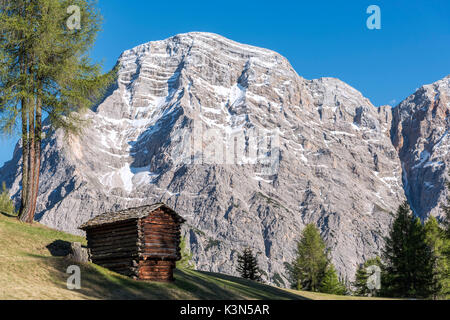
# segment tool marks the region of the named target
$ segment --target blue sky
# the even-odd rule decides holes
[[[236,41],[271,49],[287,57],[300,76],[310,79],[326,76],[339,78],[359,90],[376,105],[391,104],[395,105],[422,85],[434,82],[450,74],[450,0],[416,1],[412,0],[378,1],[298,1],[241,1],[230,0],[224,1],[207,1],[99,0],[98,6],[104,18],[103,30],[91,55],[95,60],[102,61],[105,70],[110,69],[124,50],[149,41],[164,39],[176,34],[192,31],[205,31],[217,33]],[[374,4],[381,8],[381,30],[369,30],[366,26],[366,21],[369,16],[366,12],[367,7]],[[3,137],[0,141],[0,166],[11,158],[17,137]]]

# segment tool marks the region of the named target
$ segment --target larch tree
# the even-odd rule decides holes
[[[19,217],[21,221],[31,223],[34,219],[38,193],[41,152],[41,142],[43,135],[42,119],[44,115],[48,115],[48,123],[51,130],[62,129],[68,134],[80,134],[83,122],[83,112],[96,103],[114,78],[116,69],[104,75],[100,74],[100,65],[91,62],[88,56],[100,27],[101,19],[95,8],[95,1],[83,0],[24,0],[16,1],[2,0],[0,10],[0,58],[2,63],[0,69],[0,100],[1,130],[6,133],[13,133],[20,117],[22,142],[22,179],[21,202]],[[76,23],[68,23],[74,18]]]
[[[302,232],[300,239],[297,244],[296,259],[290,264],[285,264],[292,287],[300,290],[319,291],[321,283],[329,263],[328,255],[325,244],[317,228],[314,224],[308,224]]]
[[[426,242],[431,247],[434,257],[435,262],[434,269],[434,281],[432,282],[433,286],[432,290],[434,295],[433,298],[437,299],[442,298],[446,299],[446,296],[450,294],[450,286],[449,269],[448,260],[445,255],[445,250],[448,250],[449,242],[445,235],[445,231],[439,224],[437,220],[434,216],[430,216],[426,222],[425,225]]]
[[[319,291],[323,293],[333,294],[338,295],[344,295],[347,293],[347,289],[343,282],[340,281],[335,269],[334,265],[330,263],[327,267],[321,280],[320,287]]]

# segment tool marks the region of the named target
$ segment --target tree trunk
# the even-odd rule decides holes
[[[29,102],[28,98],[23,96],[21,99],[22,140],[22,182],[21,201],[21,205],[18,216],[21,221],[25,222],[27,218],[28,208],[27,201],[28,193],[27,195],[29,178],[28,174],[29,168],[29,134],[28,125],[29,119],[28,114]],[[21,52],[19,57],[21,73],[25,77],[27,72],[26,61],[26,56],[25,52]],[[23,82],[20,84],[25,85]]]
[[[37,198],[39,190],[39,183],[41,160],[41,151],[42,129],[42,103],[39,97],[36,104],[36,115],[35,138],[34,142],[35,144],[35,152],[34,157],[35,155],[34,164],[34,173],[32,181],[33,187],[33,193],[32,202],[30,203],[31,209],[29,217],[29,222],[31,223],[33,222],[36,210]]]
[[[29,223],[32,223],[34,218],[34,213],[32,212],[33,206],[32,204],[33,200],[33,189],[34,183],[33,179],[35,175],[35,133],[34,135],[35,129],[35,121],[34,108],[31,108],[28,114],[29,126],[29,156],[28,173],[28,177],[26,187],[26,209],[23,217],[20,218],[21,221]]]
[[[26,214],[28,210],[26,201],[27,197],[28,174],[29,156],[29,152],[28,129],[28,116],[25,103],[25,99],[22,99],[22,149],[22,181],[21,202],[21,206],[19,212],[19,220],[26,222]]]

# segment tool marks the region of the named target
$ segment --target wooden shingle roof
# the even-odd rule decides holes
[[[93,218],[80,226],[79,229],[85,230],[93,227],[125,221],[130,220],[134,220],[146,217],[152,212],[160,208],[164,208],[177,217],[182,223],[186,220],[180,216],[172,209],[163,203],[155,203],[155,204],[132,208],[115,212],[110,212],[101,214]]]

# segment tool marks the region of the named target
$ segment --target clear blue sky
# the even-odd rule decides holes
[[[103,62],[105,70],[111,68],[124,50],[149,41],[164,39],[176,34],[192,31],[205,31],[217,33],[239,42],[272,49],[287,57],[300,76],[310,79],[326,76],[339,78],[359,90],[376,105],[396,104],[424,84],[431,83],[450,74],[450,0],[424,0],[352,1],[302,1],[298,0],[286,1],[241,1],[229,0],[225,1],[129,0],[99,0],[99,7],[104,17],[103,30],[92,53],[92,58]],[[365,22],[369,16],[366,12],[367,7],[374,4],[381,8],[381,30],[368,30]],[[0,139],[0,166],[11,157],[17,137]]]

